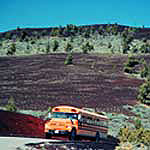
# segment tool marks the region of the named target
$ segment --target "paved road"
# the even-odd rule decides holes
[[[0,150],[16,150],[17,147],[20,147],[24,145],[24,144],[31,143],[37,143],[49,141],[49,142],[52,141],[57,141],[55,140],[42,139],[38,138],[29,138],[15,137],[0,137]]]

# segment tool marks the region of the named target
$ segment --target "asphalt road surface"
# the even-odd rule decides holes
[[[57,141],[59,140],[56,140],[43,139],[37,138],[29,138],[15,137],[0,137],[0,150],[16,150],[17,148],[29,143],[38,143],[45,142],[49,141],[47,142],[54,141],[52,142]]]

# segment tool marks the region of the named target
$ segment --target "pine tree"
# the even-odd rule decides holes
[[[70,51],[67,55],[66,59],[64,63],[65,65],[69,65],[74,63],[72,62],[73,60],[72,51],[71,53]]]
[[[50,51],[50,47],[49,40],[46,46],[46,53],[48,54]]]
[[[66,53],[67,52],[71,52],[73,48],[71,44],[69,43],[68,42],[65,48]]]
[[[59,45],[58,41],[55,40],[53,44],[53,52],[54,52],[58,49]]]
[[[94,50],[94,49],[93,45],[90,45],[88,41],[86,44],[82,46],[82,50],[84,54],[86,54],[90,51]]]

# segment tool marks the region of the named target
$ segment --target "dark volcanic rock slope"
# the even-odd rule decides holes
[[[64,61],[67,55],[63,54],[51,54],[49,55],[38,55],[34,56],[14,57],[0,57],[0,93],[1,105],[4,106],[7,102],[9,97],[13,96],[15,100],[17,106],[21,109],[25,109],[44,110],[51,106],[63,104],[71,105],[79,107],[93,107],[99,109],[99,111],[113,111],[118,112],[122,111],[122,105],[127,104],[136,104],[137,88],[142,82],[141,80],[130,78],[123,73],[123,63],[127,60],[126,56],[107,56],[92,54],[88,55],[80,54],[73,54],[73,65],[64,65]]]

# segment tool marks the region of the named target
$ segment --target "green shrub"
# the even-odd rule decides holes
[[[33,40],[32,39],[31,44],[35,44],[37,42]]]
[[[123,70],[125,72],[130,74],[135,73],[135,70],[131,67],[125,66]]]
[[[150,76],[150,66],[149,68],[145,61],[144,59],[143,63],[143,67],[144,66],[140,73],[140,75],[142,78],[146,78],[146,77]]]
[[[150,104],[150,79],[148,79],[145,81],[146,82],[142,84],[139,88],[137,99],[141,101],[139,102],[146,104]]]
[[[82,46],[82,50],[84,54],[86,54],[90,51],[95,49],[94,48],[92,44],[91,46],[88,41],[86,44]]]
[[[15,104],[14,99],[15,98],[11,97],[10,98],[8,101],[8,103],[5,107],[6,110],[12,112],[17,112],[17,108]]]
[[[7,39],[11,39],[12,35],[11,37],[11,32],[7,32],[5,35],[6,40]]]
[[[135,129],[131,129],[127,127],[123,127],[125,128],[121,128],[119,134],[119,138],[120,142],[128,142],[138,144],[142,143],[146,145],[150,145],[150,130],[148,129],[141,128]]]
[[[139,64],[139,62],[135,57],[134,59],[131,55],[128,59],[127,66],[132,67],[133,67]]]

